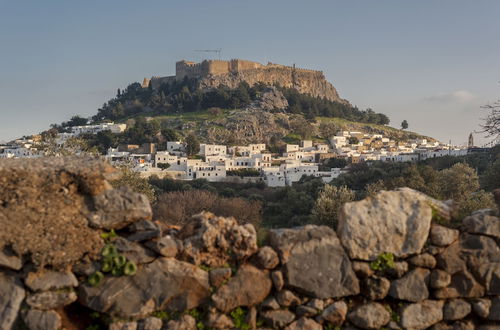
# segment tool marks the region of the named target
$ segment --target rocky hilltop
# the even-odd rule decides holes
[[[444,226],[450,210],[448,205],[407,188],[381,192],[371,198],[344,205],[337,232],[328,227],[311,225],[296,228],[270,230],[265,244],[258,244],[256,230],[252,225],[206,213],[196,216],[182,228],[168,227],[151,220],[151,209],[145,197],[126,189],[113,189],[106,181],[114,176],[112,167],[94,160],[93,159],[1,160],[0,166],[0,329],[8,329],[178,329],[332,329],[336,328],[365,329],[496,329],[500,321],[500,219],[494,210],[480,210],[466,217],[459,229]]]

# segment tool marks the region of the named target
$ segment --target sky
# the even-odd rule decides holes
[[[457,145],[465,144],[470,132],[478,131],[483,118],[489,113],[480,106],[500,99],[500,0],[425,0],[275,1],[218,1],[170,1],[162,0],[134,1],[0,0],[0,142],[39,132],[74,115],[92,116],[103,103],[115,96],[117,89],[154,75],[174,75],[176,61],[183,59],[198,61],[217,56],[211,53],[193,52],[197,49],[222,49],[222,59],[240,58],[266,63],[271,62],[323,71],[344,98],[363,109],[369,108],[389,115],[391,126],[398,127],[405,118],[411,130]],[[476,145],[486,142],[482,134],[475,134]]]

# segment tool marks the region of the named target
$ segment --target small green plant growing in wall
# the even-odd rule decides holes
[[[383,271],[394,268],[395,267],[394,256],[391,252],[385,252],[380,254],[377,258],[377,259],[370,263],[370,267],[372,270],[379,271]]]
[[[104,278],[104,273],[109,273],[113,276],[120,276],[124,275],[131,276],[136,274],[137,266],[134,262],[129,260],[124,256],[119,254],[118,250],[112,242],[112,240],[118,236],[112,229],[110,232],[101,234],[101,236],[107,243],[101,251],[101,269],[90,275],[88,279],[88,283],[93,286],[98,286]]]
[[[230,312],[230,314],[235,326],[235,328],[243,330],[247,330],[251,328],[249,324],[245,322],[246,312],[240,307],[237,308]]]

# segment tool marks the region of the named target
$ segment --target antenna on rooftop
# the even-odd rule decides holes
[[[217,49],[200,50],[193,50],[196,52],[212,52],[217,54],[218,56],[219,61],[221,58],[222,47]]]

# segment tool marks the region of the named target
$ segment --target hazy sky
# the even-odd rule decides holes
[[[464,143],[470,132],[479,129],[478,125],[488,113],[479,106],[500,98],[500,0],[388,1],[384,0],[348,1],[235,1],[151,1],[92,1],[48,1],[0,0],[0,141],[39,132],[76,114],[90,116],[120,88],[153,75],[170,75],[174,73],[176,61],[181,59],[200,60],[206,55],[192,50],[222,48],[223,59],[238,58],[291,65],[323,71],[342,96],[361,108],[370,107],[389,116],[392,125],[398,127],[403,119],[407,119],[412,130],[458,144]]]

